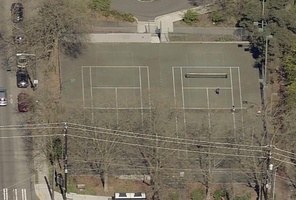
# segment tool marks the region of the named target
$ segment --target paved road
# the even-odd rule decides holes
[[[32,160],[26,146],[24,138],[14,136],[22,136],[27,133],[19,130],[4,130],[3,126],[14,124],[19,124],[23,113],[21,114],[17,112],[16,98],[21,89],[16,88],[15,71],[8,72],[2,67],[0,69],[0,87],[7,87],[9,103],[7,107],[0,107],[0,130],[0,187],[1,199],[6,200],[36,200],[33,184],[34,180],[33,175],[33,167]],[[10,39],[11,35],[12,23],[10,17],[10,8],[12,1],[10,0],[2,0],[0,7],[1,31],[6,39]],[[2,66],[5,58],[13,56],[15,51],[10,47],[6,48],[1,48],[0,61]]]
[[[143,2],[135,0],[112,0],[111,3],[111,7],[114,9],[119,11],[133,14],[139,21],[144,21],[153,20],[158,16],[177,11],[190,8],[191,6],[188,0],[157,0],[149,2]]]

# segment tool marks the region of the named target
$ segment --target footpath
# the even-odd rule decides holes
[[[174,31],[174,22],[182,20],[184,15],[187,10],[183,10],[167,14],[157,17],[152,21],[138,21],[136,18],[137,24],[137,33],[105,33],[89,34],[90,42],[93,43],[105,43],[103,42],[126,43],[136,42],[153,43],[168,42],[168,33]],[[207,13],[211,11],[211,5],[203,5],[205,6],[200,6],[193,8],[198,14],[203,14]]]
[[[52,200],[46,183],[44,177],[50,178],[49,177],[49,172],[50,168],[47,163],[49,163],[48,162],[43,154],[42,153],[35,156],[34,162],[34,166],[38,177],[35,183],[35,192],[39,200]],[[110,200],[111,198],[112,197],[106,196],[102,196],[86,195],[82,195],[74,193],[71,193],[67,194],[67,199],[72,200]],[[62,195],[61,193],[55,191],[54,195],[54,199],[57,200],[63,200]]]

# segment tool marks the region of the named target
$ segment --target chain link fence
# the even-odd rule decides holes
[[[187,42],[194,41],[247,41],[248,35],[247,30],[243,28],[236,28],[216,27],[174,27],[174,32],[168,34],[168,37],[170,42],[178,41],[183,41]]]

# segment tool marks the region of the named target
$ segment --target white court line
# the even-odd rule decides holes
[[[141,89],[141,85],[140,87],[107,87],[93,86],[92,89]]]
[[[116,107],[118,108],[110,107],[83,107],[86,109],[102,110],[141,110],[139,109],[146,110],[151,110],[151,109],[150,107],[146,107],[140,108],[141,107],[130,108],[124,107],[126,108],[122,107]]]
[[[93,103],[93,99],[92,86],[92,76],[91,69],[93,68],[89,68],[90,73],[89,71],[90,75],[89,73],[90,76],[89,78],[90,80],[90,89],[91,103],[91,107],[93,108],[94,107]],[[94,122],[94,113],[92,110],[91,114],[92,112],[92,122]]]
[[[142,94],[142,84],[141,73],[141,69],[139,66],[138,70],[139,68],[139,77],[140,91],[140,102],[141,108],[143,108],[143,101],[142,97],[143,99]],[[144,117],[143,114],[144,116],[143,110],[144,109],[141,109],[142,125],[144,121]]]
[[[185,87],[182,89],[199,89],[203,90],[208,89],[217,89],[217,87]],[[230,87],[220,87],[220,89],[228,90],[233,88]]]
[[[242,97],[242,92],[241,85],[240,72],[240,68],[238,68],[238,73],[239,87],[240,102],[241,108],[243,107],[242,100],[243,102]],[[242,112],[241,114],[241,119],[243,128],[244,126],[244,120]],[[243,134],[243,139],[244,137],[244,127],[242,132]]]
[[[149,66],[80,66],[83,68],[139,68],[139,67],[143,68],[147,68]]]
[[[210,103],[209,96],[209,92],[208,88],[206,89],[207,95],[207,100],[208,114],[208,119],[209,129],[211,133],[211,115],[209,109],[210,111]]]
[[[148,86],[148,99],[149,103],[148,101],[149,105],[149,106],[151,110],[151,101],[150,86],[150,74],[149,76],[150,73],[148,65],[146,68],[147,72],[147,76],[148,82],[147,80],[148,84],[147,82]]]
[[[209,108],[198,108],[194,107],[196,108],[182,108],[180,109],[191,110],[231,110],[232,108],[233,107],[227,108],[211,108],[213,107]],[[246,110],[248,108],[246,107],[241,107],[242,110]]]
[[[14,200],[18,200],[17,189],[13,189],[13,198]]]
[[[174,90],[176,90],[175,81],[175,72],[174,70],[176,69],[172,68],[172,72],[173,84],[173,90],[174,100],[175,108],[177,108],[176,91]],[[178,120],[177,116],[175,116],[176,127],[177,139],[178,137]]]
[[[183,81],[183,72],[181,67],[180,69],[181,82],[182,94],[182,98],[183,114],[183,118],[184,122],[183,120],[184,126],[184,132],[185,138],[187,138],[187,134],[186,121],[186,115],[184,107],[185,109],[185,100],[183,86],[184,88]],[[187,156],[187,150],[188,146],[187,148],[187,143],[185,144],[186,148],[186,158]]]
[[[117,88],[115,88],[115,98],[116,102],[115,100],[115,105],[117,120],[117,125],[119,122],[119,115],[118,117],[119,113],[118,115],[118,108],[117,110],[118,106],[118,97]]]
[[[183,78],[183,72],[181,67],[180,69],[181,83],[182,93],[181,91],[182,95],[182,102],[183,110],[185,107],[185,102],[184,91],[183,87],[184,89]]]
[[[8,200],[8,188],[3,188],[3,198],[4,200]]]
[[[231,91],[232,105],[235,106],[234,104],[234,100],[233,87],[232,73],[232,69],[230,67],[230,77],[231,87]],[[236,123],[235,112],[232,112],[233,124],[235,134],[237,132],[235,131],[236,129]]]
[[[175,88],[176,90],[175,85],[175,75],[174,68],[172,68],[172,72],[173,84],[173,93],[174,97],[175,107],[177,105],[176,94]]]
[[[84,108],[85,104],[85,100],[84,87],[84,80],[83,75],[84,77],[83,68],[81,68],[82,82],[82,91],[83,105]]]
[[[174,100],[175,108],[177,108],[177,104],[176,93],[175,89],[176,91],[175,80],[175,70],[176,69],[172,68],[172,72],[173,84],[173,88]],[[179,138],[178,125],[178,117],[176,114],[175,119],[175,125],[176,133],[176,137]],[[180,155],[178,150],[178,158],[180,158]]]
[[[238,67],[230,66],[226,67],[222,66],[221,67],[217,66],[219,67],[215,66],[175,66],[172,68],[184,68],[193,69],[197,68],[206,69],[210,68],[213,69],[223,69],[221,68],[225,69],[234,68],[240,68]]]
[[[230,67],[229,71],[230,69],[230,77],[231,91],[232,105],[234,105],[234,100],[233,87],[232,73],[232,69]]]
[[[239,91],[240,95],[239,93],[240,97],[240,101],[241,107],[243,106],[242,103],[243,99],[242,101],[242,92],[241,85],[240,74],[240,70],[238,67],[238,73],[239,87]]]

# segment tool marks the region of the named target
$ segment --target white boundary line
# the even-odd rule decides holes
[[[209,130],[211,133],[211,116],[210,109],[211,111],[210,107],[209,92],[207,87],[206,91],[207,95],[207,103],[208,113],[207,111],[208,115],[208,120]]]
[[[207,91],[207,101],[209,101],[209,97],[208,90],[210,89],[214,89],[216,88],[208,87],[184,87],[183,80],[183,72],[182,70],[187,68],[188,69],[229,69],[230,73],[230,82],[231,86],[222,88],[223,89],[230,89],[231,91],[231,97],[232,105],[234,105],[234,100],[233,75],[232,70],[237,68],[237,72],[239,84],[240,105],[237,105],[238,108],[239,106],[241,110],[246,108],[243,107],[242,102],[242,95],[241,84],[239,67],[227,67],[207,66],[176,66],[172,67],[173,74],[173,78],[174,98],[176,102],[176,96],[175,75],[174,71],[175,69],[179,69],[181,73],[182,101],[183,101],[182,108],[184,111],[187,110],[219,110],[232,109],[230,108],[185,108],[185,103],[184,90],[189,89],[206,89]],[[235,113],[233,113],[233,121],[234,131],[236,128],[236,122]],[[184,122],[186,128],[186,124],[185,111],[184,113]],[[241,112],[242,123],[243,121],[243,116]]]
[[[236,106],[234,105],[234,101],[233,86],[233,81],[232,72],[232,68],[228,69],[230,70],[230,76],[231,90],[232,105],[232,106]],[[233,123],[234,133],[236,133],[236,123],[235,112],[232,112]]]
[[[83,68],[81,68],[82,83],[82,93],[83,103],[83,107],[85,107],[85,97],[84,84],[84,77],[83,79],[84,75]]]
[[[172,72],[173,86],[173,90],[174,100],[175,108],[177,108],[176,92],[175,79],[175,70],[176,69],[172,68]],[[176,137],[179,138],[178,125],[178,116],[175,116],[175,123],[176,133]],[[180,158],[179,151],[178,152],[178,158]]]
[[[140,87],[99,87],[95,86],[91,88],[94,89],[136,89],[140,90],[142,88]]]
[[[139,107],[131,108],[117,107],[118,108],[110,107],[85,107],[83,108],[88,109],[103,110],[141,110],[139,109],[146,110],[151,110],[151,108],[149,107],[145,107],[141,108]]]
[[[148,81],[147,79],[148,84],[147,82],[148,86],[148,101],[149,107],[151,110],[151,99],[150,88],[151,90],[150,85],[150,73],[149,68],[150,67],[146,66],[147,73],[147,77]]]
[[[175,107],[177,105],[176,94],[175,78],[175,70],[176,69],[172,68],[172,72],[173,86],[173,93],[174,97]]]
[[[231,96],[232,106],[234,106],[234,100],[233,87],[232,71],[231,67],[230,69],[229,67],[230,75],[230,82],[231,88],[230,86],[231,90]]]
[[[186,120],[185,105],[184,95],[183,84],[183,80],[184,82],[183,77],[183,71],[182,71],[183,69],[182,68],[178,69],[180,70],[181,83],[182,91],[182,100],[183,106],[182,104],[183,108],[183,118],[184,122],[183,120],[184,126],[184,135],[186,139],[187,137],[187,131],[186,124],[187,124]],[[188,149],[187,144],[187,143],[185,144],[186,148],[186,157],[188,156],[187,153],[187,147]]]
[[[199,68],[206,69],[210,68],[211,69],[223,69],[236,68],[240,68],[238,67],[230,66],[226,67],[225,65],[225,67],[223,66],[219,67],[215,66],[175,66],[172,68],[180,68],[184,69],[182,68],[194,69]]]
[[[185,106],[185,102],[184,91],[183,87],[184,89],[183,78],[183,73],[182,68],[180,68],[180,72],[181,82],[181,88],[182,92],[181,90],[182,96],[182,107],[184,110]]]
[[[239,87],[239,91],[240,95],[239,93],[240,97],[240,107],[242,108],[243,107],[242,100],[243,102],[242,97],[242,92],[241,83],[240,74],[240,70],[238,67],[238,73]],[[241,119],[243,128],[244,126],[244,120],[243,113],[241,113]],[[244,132],[244,128],[242,129],[243,131],[242,130],[243,137],[243,139],[245,135]]]
[[[86,108],[98,109],[102,109],[106,110],[106,108],[102,108],[98,107],[94,107],[93,102],[93,89],[115,89],[116,91],[116,105],[118,106],[117,90],[120,89],[133,89],[140,90],[140,100],[141,108],[136,108],[137,109],[141,110],[142,115],[143,117],[143,109],[147,109],[143,107],[143,98],[142,79],[141,68],[145,68],[147,73],[147,84],[149,95],[149,107],[148,109],[151,109],[150,89],[150,83],[149,66],[81,66],[82,83],[83,107]],[[92,86],[92,76],[91,78],[92,72],[91,68],[134,68],[132,69],[138,68],[139,70],[139,81],[140,86],[138,87],[102,87]],[[89,71],[90,91],[91,107],[89,107],[85,106],[85,94],[84,77],[83,79],[84,72],[84,68],[89,68],[90,72]],[[107,108],[108,109],[130,109],[134,110],[135,108]],[[92,111],[92,118],[94,121],[94,114]]]
[[[138,67],[143,68],[148,68],[148,66],[80,66],[83,68],[140,68]]]
[[[116,111],[117,121],[117,125],[119,123],[118,121],[119,119],[119,115],[118,117],[119,113],[118,115],[118,108],[117,110],[118,106],[118,97],[117,88],[115,88],[115,108],[117,112]]]
[[[94,107],[93,103],[93,99],[92,86],[92,75],[91,71],[92,73],[91,68],[89,68],[89,73],[90,85],[90,89],[91,103],[91,107],[93,108]],[[92,110],[91,114],[92,112],[92,122],[94,122],[94,113]]]
[[[217,89],[217,87],[183,87],[183,89],[194,89],[198,90],[213,89]],[[220,89],[229,90],[233,88],[230,87],[220,87]]]
[[[143,106],[143,100],[142,91],[143,93],[142,88],[142,80],[141,69],[139,66],[138,70],[139,68],[139,77],[140,91],[140,101],[141,111],[142,123],[142,125],[144,121],[144,117],[143,108],[142,110]]]
[[[231,110],[232,108],[233,107],[225,108],[212,108],[214,107],[210,108],[211,111],[212,110]],[[185,108],[185,110],[208,110],[209,108]],[[241,107],[242,110],[246,110],[248,108],[246,107]]]

